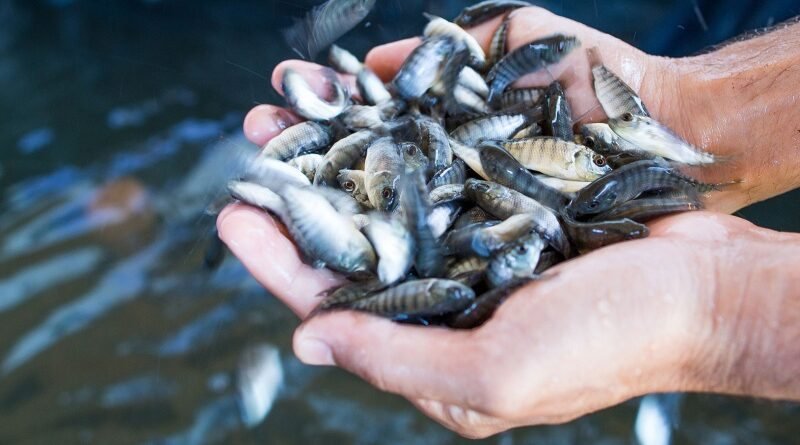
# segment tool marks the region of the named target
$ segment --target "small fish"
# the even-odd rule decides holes
[[[484,278],[488,265],[488,260],[483,258],[471,256],[460,259],[450,264],[447,271],[446,278],[460,282],[468,286],[475,286]]]
[[[653,157],[637,146],[623,139],[614,132],[607,123],[591,123],[582,125],[581,130],[582,139],[581,143],[601,155],[611,155],[628,154],[641,159]]]
[[[563,231],[557,221],[545,214],[525,213],[513,215],[501,223],[483,223],[474,228],[468,227],[459,231],[451,231],[443,243],[447,255],[457,254],[462,255],[472,254],[482,257],[488,257],[494,252],[502,249],[524,237],[535,232],[547,240],[563,238]],[[545,215],[544,219],[537,219],[537,216]]]
[[[567,239],[554,212],[536,201],[518,192],[500,184],[472,179],[468,179],[465,184],[465,195],[484,210],[498,219],[505,220],[514,215],[523,214],[530,214],[538,229],[536,231],[543,235],[552,246],[566,257],[570,257],[571,250]]]
[[[382,211],[393,211],[398,202],[397,196],[398,180],[405,170],[404,160],[398,146],[388,136],[375,141],[367,150],[365,166],[365,185],[369,201],[375,209]]]
[[[356,75],[361,72],[364,67],[363,63],[354,55],[348,51],[334,44],[330,47],[328,60],[331,67],[338,72],[346,74]]]
[[[514,292],[533,280],[529,278],[523,278],[492,289],[477,297],[473,303],[465,309],[449,316],[446,320],[446,325],[455,329],[472,329],[480,326],[490,319],[498,307]]]
[[[555,81],[550,84],[545,94],[544,99],[546,113],[545,126],[545,131],[551,136],[567,141],[572,141],[574,136],[573,127],[572,111],[561,84],[557,81]]]
[[[459,230],[474,224],[490,221],[495,221],[495,223],[500,223],[495,218],[478,206],[475,206],[466,211],[457,218],[453,225],[453,230]]]
[[[247,165],[240,178],[245,181],[253,182],[271,188],[277,192],[283,187],[287,185],[306,186],[310,185],[307,177],[295,168],[283,162],[273,159],[257,156],[247,164]]]
[[[406,171],[407,172],[419,170],[423,172],[429,177],[429,173],[428,173],[430,165],[429,159],[419,146],[413,142],[403,142],[399,144],[399,148],[404,160]]]
[[[287,218],[286,207],[280,196],[267,187],[254,183],[243,181],[229,181],[226,187],[233,198],[248,204],[262,209],[271,212],[282,219]]]
[[[349,216],[359,214],[363,209],[352,195],[341,190],[329,187],[315,187],[314,189],[319,195],[323,197],[341,214]]]
[[[471,58],[471,65],[475,67],[480,68],[484,66],[486,62],[486,56],[481,46],[473,36],[458,25],[436,16],[427,13],[423,13],[429,21],[424,30],[423,35],[428,38],[438,36],[446,36],[451,38],[455,41],[463,43],[468,50]]]
[[[450,139],[450,146],[453,150],[453,153],[472,170],[484,179],[489,179],[484,169],[480,157],[479,149],[465,145],[453,139]]]
[[[441,203],[465,199],[464,190],[464,184],[449,184],[447,185],[443,185],[434,189],[430,192],[429,199],[433,205],[437,205]]]
[[[684,140],[664,125],[649,117],[634,115],[630,113],[624,113],[618,118],[609,119],[608,123],[610,128],[623,139],[645,151],[650,154],[688,165],[696,165],[709,164],[715,162],[715,158],[712,154],[704,152]]]
[[[539,105],[543,99],[546,89],[544,88],[522,88],[520,89],[512,89],[505,92],[500,96],[500,105],[501,109],[507,109],[515,107],[531,108]]]
[[[362,130],[341,139],[332,145],[330,149],[325,155],[323,161],[318,168],[312,184],[317,185],[333,186],[337,183],[336,179],[340,170],[352,167],[357,161],[365,155],[368,147],[373,142],[379,137],[378,133],[371,130]]]
[[[433,316],[459,311],[469,306],[475,298],[475,294],[472,289],[456,281],[434,278],[408,281],[375,294],[367,298],[355,301],[349,305],[350,308],[388,317]]]
[[[317,296],[324,298],[309,315],[310,317],[329,310],[346,307],[350,303],[366,298],[375,293],[384,290],[388,285],[380,280],[374,278],[369,280],[357,281],[348,283],[336,288],[325,291]]]
[[[468,146],[477,146],[482,140],[501,140],[508,139],[518,131],[532,122],[531,116],[521,113],[493,115],[478,118],[463,124],[454,130],[450,136],[461,143]]]
[[[507,37],[511,15],[507,15],[493,34],[490,43],[488,56],[486,65],[490,67],[495,65],[507,52]],[[487,96],[488,98],[488,87],[487,89]]]
[[[472,27],[485,22],[515,9],[531,6],[529,2],[518,0],[486,0],[464,8],[458,16],[452,21],[456,24],[462,27]]]
[[[542,251],[546,247],[546,242],[539,236],[535,234],[531,234],[519,240],[514,244],[495,254],[490,260],[486,275],[488,281],[492,287],[503,287],[519,279],[534,278],[537,265]]]
[[[320,152],[331,145],[333,135],[330,126],[311,121],[306,121],[290,126],[269,141],[261,150],[260,155],[266,157],[282,161],[286,161],[308,153]]]
[[[286,208],[286,216],[282,219],[299,249],[306,258],[313,258],[316,266],[325,266],[333,270],[347,274],[361,273],[373,271],[376,265],[375,252],[367,239],[355,226],[351,217],[339,213],[328,200],[312,188],[287,187],[280,193]]]
[[[298,169],[302,173],[312,182],[317,169],[324,159],[324,156],[319,154],[305,154],[294,158],[288,161],[287,164]]]
[[[535,177],[544,184],[561,192],[569,195],[579,191],[591,183],[592,182],[580,181],[574,181],[557,178],[542,174],[536,174]]]
[[[509,153],[502,148],[494,145],[484,144],[478,150],[481,164],[487,177],[501,185],[515,190],[553,210],[559,210],[567,204],[569,199],[566,195],[555,189],[549,187],[540,181],[527,169]]]
[[[341,114],[345,109],[349,100],[348,96],[334,74],[330,76],[330,83],[333,93],[333,99],[329,102],[319,98],[302,76],[292,69],[286,68],[283,74],[282,83],[282,89],[287,102],[292,109],[300,115],[310,120],[323,121],[331,120]]]
[[[569,205],[569,209],[577,217],[602,213],[634,198],[647,191],[659,189],[670,189],[690,187],[702,193],[719,189],[718,185],[706,184],[702,183],[681,174],[662,161],[643,160],[634,162],[619,168],[600,178],[581,190]]]
[[[494,103],[509,85],[524,75],[543,69],[548,65],[557,63],[581,43],[574,37],[557,34],[548,37],[532,41],[517,48],[506,55],[493,67],[487,76],[487,81],[490,86],[489,102]]]
[[[466,181],[467,175],[467,167],[463,160],[459,159],[455,159],[450,166],[438,171],[431,179],[428,183],[428,188],[432,190],[443,185],[454,184],[462,184]]]
[[[621,79],[610,70],[601,64],[598,59],[596,51],[593,48],[589,50],[589,55],[592,62],[592,71],[595,93],[604,111],[609,118],[617,118],[626,113],[630,113],[634,115],[649,117],[649,113],[638,94]]]
[[[370,202],[366,192],[365,179],[365,172],[361,170],[342,169],[337,176],[337,180],[342,190],[350,194],[357,202],[357,203],[365,208],[370,209],[374,208]]]
[[[400,196],[401,208],[405,214],[407,227],[413,238],[415,247],[414,265],[418,275],[425,278],[443,275],[444,262],[437,236],[434,236],[429,220],[432,212],[431,206],[428,200],[427,191],[422,172],[406,173],[401,181],[402,189]]]
[[[484,114],[489,112],[490,108],[486,101],[481,96],[470,89],[460,84],[455,86],[453,93],[453,100],[455,100],[458,109],[465,110],[470,113],[479,113]]]
[[[450,166],[453,162],[453,150],[447,133],[441,125],[432,119],[427,118],[417,120],[418,129],[421,139],[423,149],[427,154],[433,169],[438,172]]]
[[[432,207],[427,221],[433,235],[437,239],[441,237],[454,223],[459,216],[463,209],[462,201],[457,200],[446,201]]]
[[[654,197],[647,198],[637,198],[621,204],[592,218],[592,221],[597,221],[621,219],[629,219],[640,223],[644,223],[659,217],[675,213],[700,210],[704,208],[703,204],[696,198]]]
[[[357,87],[361,96],[367,104],[374,105],[388,101],[392,99],[391,95],[384,85],[384,83],[368,68],[364,67],[357,75],[356,80]]]
[[[568,141],[553,137],[536,137],[536,138],[513,140],[498,144],[526,168],[551,176],[572,181],[592,181],[606,174],[611,171],[611,167],[607,165],[605,158],[585,146]]]
[[[414,248],[413,239],[403,223],[397,218],[373,212],[370,216],[370,221],[364,230],[378,257],[378,265],[377,270],[380,281],[388,285],[396,282],[406,276],[412,265],[414,256],[413,252]]]
[[[436,84],[441,69],[454,48],[454,40],[447,37],[436,37],[427,39],[410,54],[401,67],[392,82],[399,95],[406,100],[418,100],[432,87]]]
[[[649,230],[646,226],[629,219],[624,219],[607,221],[585,222],[580,222],[576,221],[567,215],[562,215],[564,223],[564,229],[579,252],[583,254],[606,246],[624,241],[644,238],[649,235]]]
[[[376,0],[329,0],[321,5],[315,7],[302,19],[295,19],[293,25],[282,32],[285,39],[292,49],[303,58],[314,59],[318,53],[328,47],[346,33],[352,29],[366,17],[374,6]]]

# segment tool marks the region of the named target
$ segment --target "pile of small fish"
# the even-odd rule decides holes
[[[404,321],[469,329],[484,323],[510,293],[557,263],[610,244],[648,236],[647,221],[666,214],[701,209],[700,194],[717,188],[681,174],[677,166],[711,164],[715,157],[694,147],[651,117],[637,94],[589,51],[596,95],[609,121],[582,125],[576,135],[570,105],[557,80],[545,88],[508,89],[516,79],[558,62],[581,46],[575,37],[554,34],[506,52],[509,13],[526,2],[490,0],[465,9],[453,23],[431,15],[420,46],[409,56],[392,81],[386,84],[349,52],[335,45],[330,48],[330,64],[337,73],[355,76],[358,91],[352,96],[333,69],[322,72],[329,94],[321,98],[298,72],[286,68],[281,83],[289,108],[307,120],[288,128],[266,144],[243,176],[227,186],[233,198],[266,210],[283,222],[308,264],[334,270],[352,279],[348,284],[325,292],[316,311],[352,308]],[[461,26],[473,26],[499,15],[507,17],[494,36],[489,54]]]

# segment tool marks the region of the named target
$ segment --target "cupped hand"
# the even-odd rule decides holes
[[[713,261],[714,252],[738,234],[754,230],[749,224],[728,216],[699,213],[665,218],[652,226],[651,238],[611,246],[556,267],[545,279],[516,291],[485,326],[470,332],[402,325],[366,314],[342,311],[308,318],[295,333],[294,346],[299,359],[311,364],[334,365],[350,370],[381,389],[402,395],[426,414],[462,435],[481,438],[515,426],[562,422],[648,392],[702,389],[703,380],[694,371],[700,357],[733,360],[717,349],[731,333],[722,326],[708,330],[718,288],[719,265]],[[301,261],[296,248],[280,224],[260,210],[238,204],[227,207],[217,219],[221,238],[259,281],[304,320],[320,300],[316,295],[344,281],[329,270],[315,269]],[[640,93],[655,117],[669,116],[667,96],[659,88],[669,73],[658,60],[610,36],[538,8],[526,8],[514,12],[508,36],[510,50],[535,38],[559,32],[577,35],[585,48],[596,47],[604,63]],[[526,76],[516,86],[545,85],[555,77],[564,83],[576,117],[585,115],[584,122],[604,118],[592,90],[588,58],[580,49],[547,71]],[[286,109],[261,104],[247,115],[244,126],[246,137],[260,146],[300,119]],[[410,39],[374,48],[365,61],[381,77],[388,81],[420,40]],[[304,74],[320,94],[327,90],[314,72],[322,68],[306,62],[286,61],[273,72],[273,86],[280,92],[280,76],[287,65]],[[485,48],[501,19],[495,19],[471,30]],[[352,77],[341,76],[352,87]]]

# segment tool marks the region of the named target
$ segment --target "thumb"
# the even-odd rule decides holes
[[[479,339],[480,331],[453,331],[439,328],[404,325],[363,313],[340,311],[312,317],[299,327],[294,336],[294,350],[299,359],[307,364],[322,365],[337,365],[356,374],[382,390],[399,394],[411,399],[426,399],[467,406],[473,390],[477,389],[475,382],[486,381],[475,377],[482,372],[482,344],[488,343]]]

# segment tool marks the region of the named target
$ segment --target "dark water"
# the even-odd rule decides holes
[[[203,237],[214,223],[201,212],[225,180],[235,153],[251,149],[239,132],[243,113],[255,104],[279,100],[267,83],[271,67],[291,54],[278,35],[289,16],[302,14],[312,2],[254,1],[17,1],[0,1],[0,300],[0,443],[29,444],[68,443],[283,443],[459,443],[464,441],[419,414],[402,399],[379,392],[342,371],[302,366],[289,349],[295,317],[251,279],[234,258],[228,258],[214,274],[202,269]],[[800,12],[787,2],[741,4],[741,11],[700,2],[709,31],[703,32],[690,1],[608,2],[598,1],[548,3],[552,9],[615,34],[652,52],[684,55],[745,30],[778,21]],[[710,396],[689,396],[684,404],[676,444],[793,444],[800,435],[797,405]],[[485,443],[630,444],[637,402],[631,402],[562,426],[521,429],[490,439]],[[465,1],[378,1],[379,11],[340,43],[362,55],[370,45],[418,33],[423,27],[422,10],[452,17]],[[797,192],[759,205],[741,213],[759,224],[786,230],[800,230]]]

